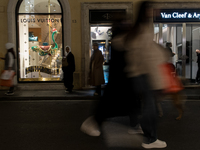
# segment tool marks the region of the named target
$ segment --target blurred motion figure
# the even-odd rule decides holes
[[[15,66],[15,61],[16,55],[15,57],[14,46],[16,46],[12,43],[6,43],[6,45],[5,45],[7,50],[7,54],[6,52],[5,58],[0,58],[1,59],[5,60],[5,65],[4,70],[9,70],[9,71],[13,70],[14,72],[16,71]],[[13,95],[14,93],[14,79],[11,87],[10,87],[9,91],[4,94],[8,95]]]
[[[106,118],[117,116],[126,115],[130,115],[131,125],[136,127],[140,124],[144,133],[144,140],[142,144],[143,148],[164,148],[167,146],[166,142],[158,140],[157,136],[156,121],[156,116],[155,99],[152,90],[157,88],[158,89],[163,89],[163,83],[157,83],[159,77],[161,82],[163,82],[159,68],[158,69],[159,64],[164,62],[164,60],[156,61],[155,55],[158,49],[157,44],[153,42],[153,27],[150,21],[152,17],[152,10],[148,8],[149,4],[148,2],[142,2],[139,12],[138,17],[134,26],[126,26],[126,21],[121,20],[116,25],[120,26],[114,26],[113,29],[117,28],[120,29],[118,32],[113,31],[112,47],[112,54],[113,52],[117,55],[111,55],[110,75],[109,81],[104,93],[103,97],[100,101],[95,114],[94,117],[90,117],[84,121],[80,129],[87,134],[93,136],[99,136],[101,132],[100,130],[101,124]],[[118,65],[120,61],[118,58],[122,58],[122,62],[118,71],[122,78],[118,78],[118,80],[125,81],[117,86],[116,84],[117,78],[115,77],[113,72],[115,72],[117,67],[114,63],[117,58],[118,60]],[[127,95],[121,101],[117,100],[116,102],[109,99],[115,95],[111,95],[109,91],[114,91],[119,97],[121,93],[115,92],[122,86],[123,95]],[[140,103],[141,98],[143,102],[143,106],[141,110]],[[142,118],[139,120],[140,110]]]

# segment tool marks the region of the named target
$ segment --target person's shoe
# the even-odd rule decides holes
[[[82,124],[80,128],[80,130],[88,135],[93,136],[100,136],[101,133],[99,127],[98,123],[96,122],[93,116],[92,116],[88,118],[82,123]]]
[[[157,139],[155,142],[147,144],[143,143],[142,142],[142,147],[143,147],[147,149],[156,148],[163,148],[167,147],[167,146],[166,142],[162,141]]]
[[[99,94],[95,92],[94,95],[95,96],[99,96]]]
[[[71,94],[72,92],[73,94],[72,90],[67,91]]]
[[[9,91],[4,94],[10,96],[15,94],[13,93],[15,92],[11,92]]]
[[[140,125],[139,125],[135,127],[131,127],[128,131],[129,134],[144,134],[142,129]]]

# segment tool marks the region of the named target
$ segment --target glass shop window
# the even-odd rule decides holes
[[[61,72],[62,64],[62,43],[63,39],[62,34],[62,13],[60,5],[57,0],[23,0],[20,5],[17,17],[18,43],[18,59],[19,81],[59,81]]]

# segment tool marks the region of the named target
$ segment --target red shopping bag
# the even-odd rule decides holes
[[[164,91],[166,93],[176,93],[184,89],[184,88],[180,80],[177,76],[175,72],[175,68],[174,68],[173,64],[167,63],[163,64],[161,66],[162,75],[164,76],[166,88]]]
[[[9,71],[7,70],[3,70],[1,76],[0,82],[0,86],[4,86],[9,87],[13,86],[13,79],[15,75],[15,72],[13,70]]]

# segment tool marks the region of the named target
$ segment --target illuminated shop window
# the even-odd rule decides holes
[[[111,41],[112,33],[111,26],[102,26],[94,25],[90,27],[91,35],[91,41],[92,45],[94,43],[98,43],[99,49],[102,53],[104,57],[104,63],[103,67],[105,83],[108,83],[109,73],[109,62],[111,58]],[[91,52],[90,52],[92,56],[93,50],[91,47]]]
[[[19,81],[58,81],[61,73],[62,63],[62,23],[61,18],[62,20],[62,14],[61,7],[57,0],[23,0],[19,8],[17,20],[18,38],[18,53]]]

